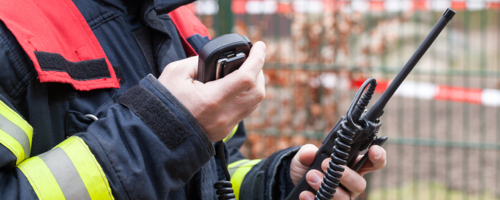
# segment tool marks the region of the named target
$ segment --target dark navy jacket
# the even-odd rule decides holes
[[[148,3],[132,0],[73,0],[91,28],[120,79],[120,89],[100,89],[88,91],[78,91],[68,84],[60,83],[40,83],[32,62],[4,23],[0,19],[0,99],[24,118],[34,129],[30,156],[36,156],[49,150],[70,136],[76,135],[83,139],[104,171],[115,199],[216,199],[214,183],[223,178],[214,147],[202,128],[182,104],[165,88],[156,79],[169,63],[186,58],[177,30],[167,14],[181,5],[188,4],[190,0],[157,0]],[[244,179],[239,192],[240,199],[283,199],[292,187],[289,175],[290,160],[298,148],[293,148],[278,152],[254,166]],[[8,149],[0,144],[0,199],[37,199],[37,195],[25,176],[16,166],[15,157]],[[227,143],[227,153],[230,163],[244,158],[238,150],[245,140],[244,128],[241,123],[237,132]],[[96,122],[84,115],[93,114],[98,118]]]

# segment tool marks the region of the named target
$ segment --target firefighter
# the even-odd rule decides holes
[[[234,192],[238,199],[283,199],[303,175],[311,163],[317,148],[311,145],[281,150],[262,160],[246,160],[238,150],[245,140],[243,119],[255,109],[265,95],[262,69],[266,48],[263,42],[256,42],[246,62],[238,70],[222,79],[205,84],[195,81],[197,66],[196,53],[209,38],[207,30],[186,6],[191,0],[147,0],[143,1],[125,0],[20,0],[0,2],[0,199],[217,199],[213,184],[223,177],[213,143],[225,139]],[[385,164],[385,151],[379,147],[372,147],[370,158],[359,174],[351,170],[345,172],[342,183],[349,191],[339,190],[334,199],[347,199],[359,195],[367,186],[362,174],[382,168]],[[311,186],[317,189],[323,173],[311,171],[306,176]],[[312,198],[312,193],[306,191],[301,194],[301,199]]]

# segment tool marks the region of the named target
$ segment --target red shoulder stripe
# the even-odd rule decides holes
[[[197,51],[201,48],[201,46],[209,40],[209,34],[207,29],[199,19],[195,15],[189,7],[189,5],[185,5],[180,7],[169,13],[169,15],[177,29],[182,40],[183,46],[185,51],[188,56],[198,55]]]
[[[0,2],[0,18],[14,35],[22,47],[33,62],[39,76],[40,82],[59,82],[72,84],[75,89],[84,91],[105,88],[119,88],[119,83],[115,73],[111,65],[99,43],[86,21],[78,9],[71,0],[6,0]],[[78,62],[84,61],[97,60],[101,60],[99,67],[105,71],[105,77],[100,77],[89,79],[72,77],[68,71],[78,70],[77,67],[86,66],[88,62],[78,65]],[[65,63],[63,67],[44,66],[43,70],[34,52],[44,52],[59,55],[69,62]],[[68,65],[74,66],[79,65],[71,70],[65,70]],[[76,74],[84,74],[90,69],[84,69]]]

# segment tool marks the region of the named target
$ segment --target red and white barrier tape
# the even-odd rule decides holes
[[[264,14],[287,13],[295,12],[302,13],[318,13],[340,9],[346,11],[371,12],[394,12],[420,10],[429,11],[443,11],[449,7],[457,11],[464,10],[500,9],[500,0],[291,0],[287,1],[277,0],[232,0],[231,9],[234,14]],[[194,3],[193,9],[197,14],[208,15],[217,14],[219,9],[217,0],[199,0]]]
[[[469,88],[449,86],[429,83],[411,81],[405,80],[400,86],[394,95],[409,98],[414,98],[430,100],[440,100],[476,104],[480,104],[488,106],[500,107],[500,90],[492,89],[487,89]],[[390,82],[378,82],[376,93],[381,93],[386,90]],[[351,89],[357,90],[365,80],[353,80],[351,83]]]

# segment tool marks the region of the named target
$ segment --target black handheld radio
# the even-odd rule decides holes
[[[252,45],[251,41],[246,36],[242,36],[238,34],[226,34],[215,38],[206,43],[200,50],[199,57],[197,79],[198,80],[204,83],[222,78],[240,67],[248,56]],[[222,168],[224,172],[226,180],[217,181],[214,185],[219,200],[235,200],[235,196],[233,192],[232,185],[230,181],[230,175],[227,168],[227,164],[225,159],[223,141],[219,141],[217,146]]]
[[[200,49],[199,58],[197,80],[198,80],[204,83],[221,78],[232,72],[240,67],[246,59],[252,46],[252,44],[249,39],[245,36],[233,33],[231,34],[222,35],[213,39],[208,42]]]
[[[369,111],[365,110],[376,88],[376,80],[372,78],[366,80],[357,93],[345,116],[342,116],[323,141],[309,170],[316,169],[322,172],[321,165],[324,159],[329,157],[332,159],[326,172],[322,183],[317,193],[306,181],[305,174],[286,199],[289,200],[298,200],[301,192],[307,190],[317,194],[315,200],[328,200],[332,199],[338,187],[343,187],[340,182],[344,168],[340,165],[345,165],[356,171],[363,165],[368,158],[368,152],[366,152],[362,159],[355,165],[354,164],[361,152],[366,150],[373,145],[383,145],[388,138],[386,136],[377,138],[377,134],[381,124],[379,118],[383,113],[383,109],[397,89],[447,24],[455,16],[455,10],[447,9],[434,27],[413,55],[380,98],[372,107]],[[363,93],[368,86],[368,89]]]

